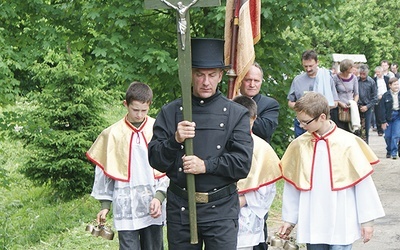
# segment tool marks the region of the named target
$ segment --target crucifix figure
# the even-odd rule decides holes
[[[160,0],[163,2],[168,6],[176,10],[177,10],[179,16],[178,27],[178,33],[180,33],[181,38],[182,50],[185,50],[185,39],[187,27],[186,13],[192,5],[193,5],[199,0],[193,0],[189,5],[185,6],[182,2],[178,2],[176,6],[165,0]]]

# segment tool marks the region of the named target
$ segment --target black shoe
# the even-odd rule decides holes
[[[383,133],[378,133],[378,136],[383,136]]]
[[[392,156],[392,159],[396,160],[397,158],[397,156]]]
[[[386,154],[386,158],[391,158],[391,155],[390,154]]]

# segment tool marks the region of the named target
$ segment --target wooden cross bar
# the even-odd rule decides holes
[[[146,9],[162,9],[171,8],[176,10],[177,16],[176,20],[177,24],[178,52],[179,74],[179,79],[181,84],[183,111],[183,118],[188,121],[192,121],[192,98],[191,85],[192,77],[190,35],[190,22],[189,9],[192,7],[209,7],[221,5],[220,0],[145,0],[144,5]],[[198,244],[197,225],[197,220],[195,194],[195,179],[193,174],[187,174],[186,177],[187,181],[188,201],[190,225],[191,244]],[[185,155],[193,155],[193,139],[185,139]]]

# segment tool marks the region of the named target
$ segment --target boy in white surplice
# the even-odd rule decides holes
[[[112,202],[113,208],[114,225],[118,233],[120,249],[140,249],[159,250],[163,249],[163,233],[162,228],[165,218],[165,208],[162,204],[165,198],[165,193],[170,180],[163,174],[157,172],[149,165],[147,144],[151,138],[154,119],[147,115],[152,101],[152,91],[148,85],[138,82],[133,82],[128,89],[123,103],[127,110],[127,115],[122,119],[104,130],[98,137],[87,153],[88,159],[96,165],[94,186],[91,195],[101,203],[101,209],[97,216],[98,224],[104,224],[107,215],[110,210]]]
[[[271,146],[265,141],[252,133],[254,145],[251,168],[247,178],[239,180],[237,184],[239,195],[240,206],[239,221],[239,228],[237,246],[237,250],[251,250],[261,242],[265,242],[264,229],[265,217],[274,199],[276,192],[275,182],[282,178],[279,166],[279,158]],[[241,95],[234,98],[233,101],[242,105],[248,109],[250,114],[250,127],[252,127],[257,117],[257,103],[249,97]]]
[[[285,182],[284,186],[282,208],[282,218],[284,222],[278,232],[282,238],[286,238],[297,224],[297,243],[307,243],[307,250],[326,250],[333,249],[350,250],[354,241],[362,237],[365,244],[372,238],[374,220],[385,215],[375,186],[371,176],[374,170],[372,164],[378,163],[378,158],[367,144],[361,139],[355,135],[339,128],[329,118],[330,111],[328,103],[325,97],[319,93],[309,92],[297,101],[294,107],[300,126],[308,131],[291,142],[282,157],[280,165]]]

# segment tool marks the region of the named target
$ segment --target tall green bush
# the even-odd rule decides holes
[[[85,157],[85,152],[91,145],[100,131],[104,128],[104,120],[101,115],[108,95],[100,88],[105,85],[100,81],[101,77],[89,69],[83,70],[84,64],[83,58],[76,54],[66,54],[49,51],[42,62],[35,63],[31,69],[35,76],[34,79],[40,81],[44,87],[40,92],[29,93],[26,104],[31,108],[10,112],[5,114],[10,120],[19,121],[12,128],[14,134],[24,140],[26,147],[31,153],[31,157],[21,168],[22,173],[35,183],[51,185],[61,197],[72,197],[89,192],[93,179],[93,169]]]

